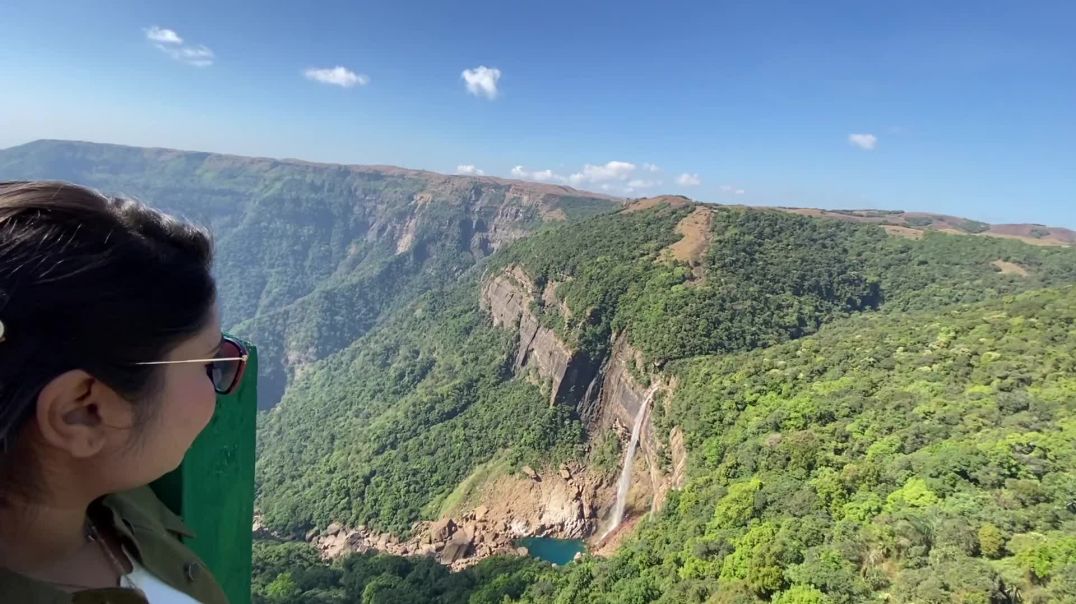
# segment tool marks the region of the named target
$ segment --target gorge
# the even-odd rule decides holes
[[[488,602],[853,602],[887,598],[894,602],[1003,602],[1017,589],[1027,601],[1065,601],[1073,592],[1076,462],[1074,423],[1076,324],[1076,254],[1072,231],[1035,225],[994,225],[924,213],[751,208],[698,203],[678,195],[625,201],[556,186],[381,167],[343,166],[43,140],[0,152],[0,178],[64,178],[139,196],[214,227],[218,244],[217,271],[228,328],[258,342],[265,362],[265,406],[259,422],[255,594],[264,601],[287,586],[301,603],[359,601],[370,584],[389,590],[401,601],[445,601],[446,593],[481,592]],[[525,558],[518,547],[528,538],[587,540],[588,554],[557,568]],[[410,598],[419,587],[434,593],[427,599]]]

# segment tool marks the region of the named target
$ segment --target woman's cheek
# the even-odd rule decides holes
[[[193,367],[187,367],[189,371],[182,380],[177,380],[177,391],[173,393],[168,398],[173,406],[173,417],[177,418],[177,423],[185,427],[184,440],[193,440],[208,424],[215,410],[216,402],[216,395],[211,382],[206,375],[205,370],[197,370]]]
[[[207,426],[213,415],[216,408],[217,396],[211,381],[207,378],[203,371],[197,392],[197,402],[195,406],[199,414],[199,432]]]

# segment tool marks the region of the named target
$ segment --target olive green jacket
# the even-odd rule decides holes
[[[200,559],[181,542],[182,537],[194,537],[182,521],[159,500],[147,486],[132,491],[106,496],[100,502],[111,514],[115,530],[125,540],[127,548],[138,560],[141,565],[163,582],[205,604],[227,604],[227,599],[222,589]],[[0,604],[145,604],[146,600],[139,593],[126,589],[96,589],[67,593],[51,585],[0,568]]]

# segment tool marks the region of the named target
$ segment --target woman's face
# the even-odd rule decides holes
[[[207,426],[215,410],[217,395],[203,363],[180,363],[161,366],[161,387],[152,396],[152,400],[142,401],[138,404],[152,405],[147,421],[131,434],[132,445],[117,452],[117,474],[130,482],[129,488],[143,485],[178,467],[198,434]],[[163,360],[175,360],[208,359],[216,356],[222,337],[218,309],[214,306],[210,320],[203,330],[178,346]]]

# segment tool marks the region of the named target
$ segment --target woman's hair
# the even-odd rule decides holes
[[[212,243],[208,232],[129,199],[108,197],[87,188],[61,182],[38,181],[32,182],[0,182],[0,321],[4,327],[0,344],[0,498],[11,482],[14,463],[9,458],[21,427],[34,414],[39,391],[59,374],[78,368],[96,377],[132,402],[146,399],[157,386],[158,367],[133,364],[162,359],[175,346],[204,328],[215,300],[215,285],[211,275]],[[136,412],[143,419],[152,410],[141,404]]]

